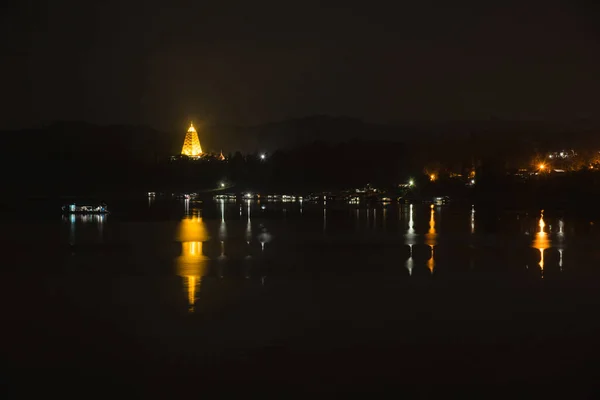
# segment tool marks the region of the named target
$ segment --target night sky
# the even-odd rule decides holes
[[[30,127],[58,120],[80,120],[104,124],[141,124],[164,130],[181,130],[190,119],[223,124],[255,124],[315,114],[345,115],[374,122],[480,120],[492,117],[513,120],[566,120],[582,118],[596,119],[600,106],[600,34],[595,26],[599,10],[590,3],[541,1],[466,2],[456,1],[361,1],[338,1],[329,6],[308,1],[200,1],[192,2],[148,0],[144,1],[17,1],[0,13],[2,62],[0,78],[2,93],[1,129]]]

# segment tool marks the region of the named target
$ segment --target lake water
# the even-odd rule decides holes
[[[112,204],[113,213],[106,216],[29,215],[5,220],[0,229],[3,251],[2,285],[5,344],[5,381],[12,382],[39,370],[58,387],[69,377],[94,380],[101,375],[136,392],[173,384],[184,392],[194,387],[236,383],[236,388],[295,387],[338,390],[374,389],[398,383],[547,382],[550,378],[577,383],[580,391],[596,378],[600,268],[600,230],[594,221],[549,213],[506,213],[467,206],[394,205],[373,207],[291,203],[164,202],[145,199]]]

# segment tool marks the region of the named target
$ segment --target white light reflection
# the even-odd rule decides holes
[[[105,216],[104,214],[99,214],[98,216],[97,214],[98,231],[100,239],[104,238],[103,237],[104,226]]]
[[[563,269],[563,262],[564,240],[564,223],[562,219],[560,219],[558,223],[559,228],[559,232],[557,234],[558,238],[558,242],[557,246],[559,253],[559,269],[562,273]]]
[[[218,258],[219,261],[222,261],[226,259],[225,252],[225,243],[222,239],[220,242],[220,246],[221,252]]]
[[[264,252],[265,248],[265,244],[271,241],[272,237],[272,235],[268,232],[267,228],[261,225],[261,231],[259,235],[258,234],[258,239],[261,244],[261,252]]]
[[[413,255],[413,245],[417,243],[417,236],[415,233],[413,215],[413,206],[414,205],[410,204],[409,209],[409,216],[408,227],[407,231],[405,235],[405,244],[409,246],[409,257],[405,264],[405,268],[406,267],[410,276],[412,273],[414,262],[412,257]]]
[[[155,195],[156,194],[150,193],[148,195],[148,208],[150,208],[154,203],[156,198]]]
[[[564,234],[564,223],[562,219],[560,219],[558,223],[559,227],[559,230],[558,235],[563,236]]]
[[[76,216],[73,214],[72,213],[69,217],[70,227],[69,239],[69,243],[70,245],[74,245],[75,243],[75,230]]]
[[[414,264],[414,262],[412,256],[412,245],[408,245],[410,246],[410,250],[409,257],[406,262],[405,265],[409,273],[409,276],[412,276],[412,272]]]
[[[221,220],[219,226],[219,238],[221,242],[223,249],[224,243],[224,241],[227,237],[227,229],[225,221],[224,216],[225,207],[224,200],[220,200],[221,218]]]
[[[250,219],[247,220],[246,231],[246,240],[249,245],[252,238],[252,230],[251,223]]]
[[[475,210],[474,206],[472,206],[471,213],[470,222],[471,220],[471,234],[474,234],[475,232]]]

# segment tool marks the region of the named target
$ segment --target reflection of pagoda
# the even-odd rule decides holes
[[[191,157],[200,157],[202,154],[202,150],[198,136],[198,135],[192,123],[190,123],[190,126],[186,134],[184,141],[181,154]]]
[[[193,313],[197,297],[197,293],[203,276],[206,274],[209,258],[204,255],[203,248],[203,243],[209,239],[205,225],[200,215],[195,216],[188,216],[181,221],[178,230],[177,240],[181,242],[181,254],[176,260],[176,274],[184,278],[185,290],[187,294],[189,305],[189,311]]]

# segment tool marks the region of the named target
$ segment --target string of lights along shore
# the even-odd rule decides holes
[[[197,132],[192,122],[190,122],[190,125],[186,133],[183,144],[181,154],[182,156],[186,156],[190,158],[197,159],[207,156],[209,156],[209,154],[203,152]],[[216,157],[221,160],[226,160],[222,152]]]

